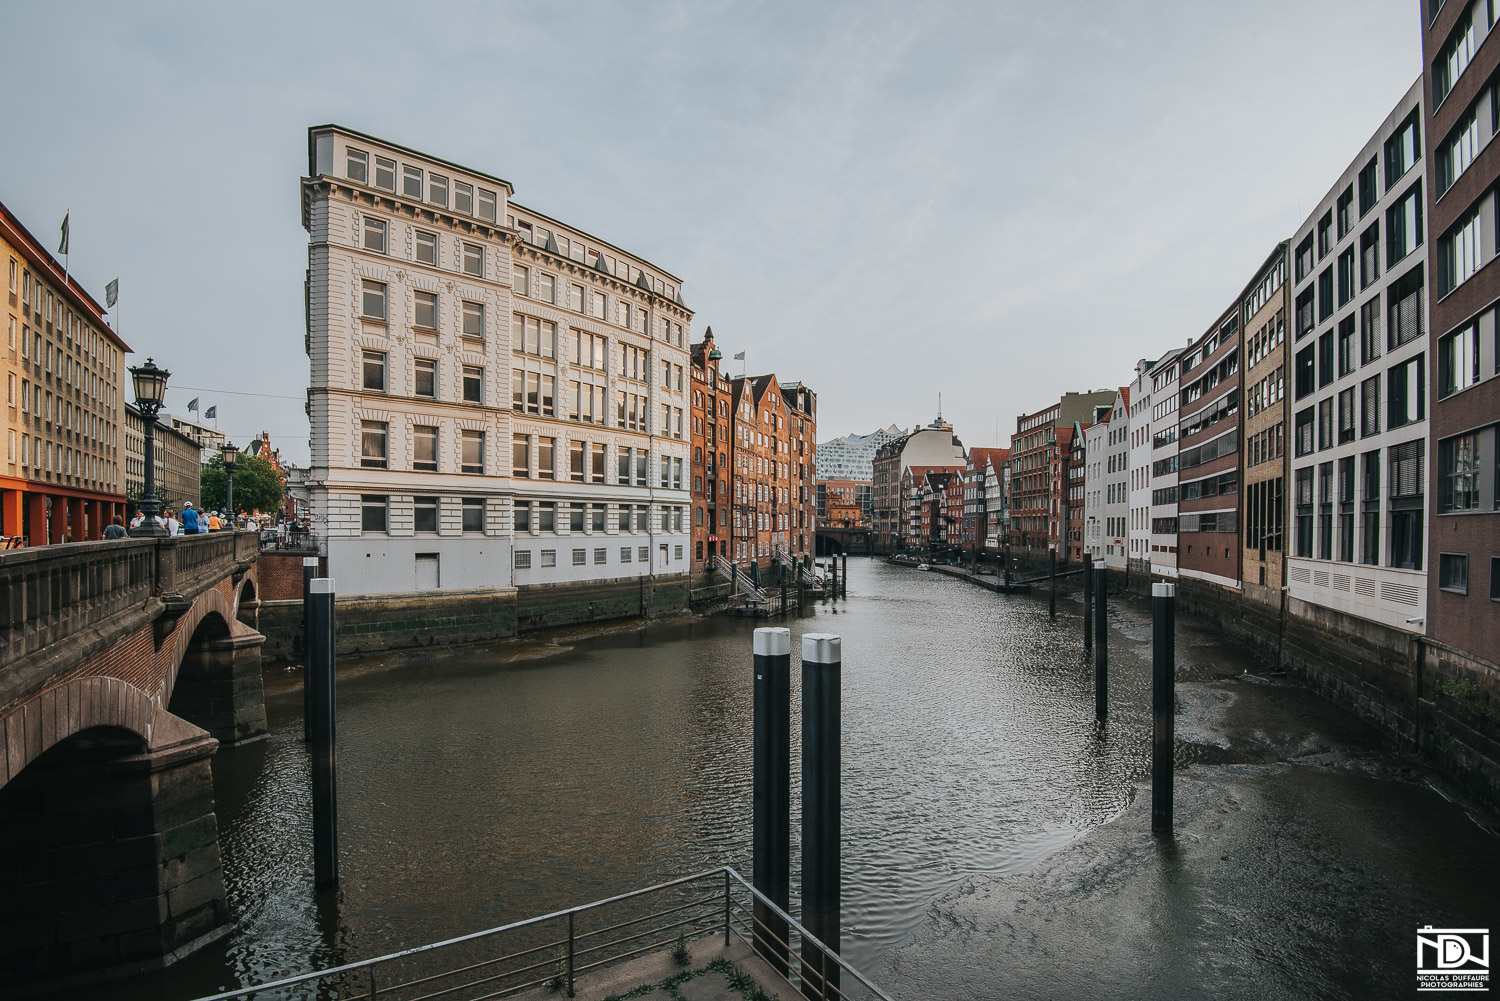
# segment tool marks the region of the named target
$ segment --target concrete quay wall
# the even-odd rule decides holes
[[[386,596],[339,596],[336,608],[336,639],[338,654],[349,655],[436,646],[451,646],[492,642],[554,627],[652,617],[708,606],[728,596],[728,581],[675,575],[604,581],[450,591],[428,591]],[[262,591],[259,623],[266,640],[261,654],[266,664],[297,662],[303,654],[301,578],[302,551],[264,552],[261,559],[273,568]]]

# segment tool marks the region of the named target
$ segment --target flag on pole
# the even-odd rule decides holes
[[[118,300],[118,279],[116,278],[108,283],[106,287],[106,303],[108,309],[114,307]]]
[[[733,355],[733,360],[739,360],[744,361],[746,358],[746,352],[742,351]]]
[[[217,408],[215,404],[206,409],[203,413],[204,419],[216,419],[216,412]]]
[[[187,405],[188,412],[196,412],[199,408],[199,397],[194,397]]]
[[[70,211],[65,214],[64,220],[62,221],[60,231],[61,235],[58,253],[66,255],[69,253],[69,223]]]

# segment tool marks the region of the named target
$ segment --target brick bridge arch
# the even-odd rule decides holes
[[[229,930],[213,805],[210,758],[219,745],[263,736],[265,724],[259,653],[264,639],[257,631],[256,538],[249,532],[205,536],[130,540],[41,547],[0,555],[0,814],[0,897],[19,902],[3,919],[14,934],[0,935],[0,989],[19,983],[60,983],[71,977],[97,978],[168,963]]]

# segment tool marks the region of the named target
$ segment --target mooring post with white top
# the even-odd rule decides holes
[[[783,911],[789,913],[790,843],[789,807],[790,803],[790,630],[786,628],[759,628],[754,631],[753,648],[754,687],[752,882],[757,890]],[[757,898],[753,911],[752,938],[756,952],[783,975],[788,971],[789,930],[787,923]]]
[[[304,734],[304,742],[310,742],[312,735],[311,689],[311,662],[309,658],[309,644],[310,630],[309,626],[310,586],[313,579],[317,577],[319,557],[303,557],[303,598],[302,621],[303,662],[304,670],[303,678]]]
[[[1085,651],[1090,651],[1093,646],[1093,562],[1091,554],[1084,554],[1082,559],[1083,563],[1083,589],[1084,611],[1083,618],[1084,638],[1083,643]]]
[[[842,564],[840,578],[842,589],[842,597],[847,598],[848,560],[848,554],[846,549],[842,555]]]
[[[1108,698],[1108,641],[1107,618],[1107,568],[1101,564],[1095,568],[1094,596],[1095,642],[1094,658],[1095,672],[1096,718],[1100,723],[1106,719]]]
[[[830,633],[807,633],[802,638],[802,921],[805,927],[835,953],[840,951],[841,893],[841,637]],[[839,967],[805,942],[802,955],[802,994],[811,1000],[838,997]]]
[[[1153,690],[1152,833],[1170,833],[1173,826],[1173,803],[1175,680],[1175,585],[1168,583],[1154,583],[1152,595],[1153,617]]]
[[[317,889],[336,886],[339,881],[337,842],[337,802],[335,749],[336,723],[334,617],[335,603],[335,581],[331,578],[316,578],[310,584],[308,648],[308,665],[310,673],[312,732],[311,748],[313,816],[314,878]]]

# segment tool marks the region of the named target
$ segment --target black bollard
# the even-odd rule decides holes
[[[303,600],[302,635],[304,662],[304,742],[310,742],[312,738],[311,675],[311,662],[309,658],[309,619],[310,589],[311,581],[316,578],[319,564],[319,557],[303,557]]]
[[[789,913],[790,832],[789,828],[790,780],[790,630],[786,628],[757,628],[753,639],[754,689],[753,809],[752,881],[756,889],[782,910]],[[752,938],[756,952],[781,974],[788,972],[789,930],[786,922],[758,900],[754,904]]]
[[[1056,550],[1053,546],[1049,551],[1049,616],[1055,619],[1056,607]]]
[[[1175,586],[1168,583],[1155,583],[1152,588],[1153,624],[1153,686],[1152,833],[1170,833],[1173,826],[1173,772],[1175,692]]]
[[[337,848],[337,802],[335,749],[336,723],[334,621],[335,580],[331,578],[317,578],[310,583],[308,650],[308,665],[310,674],[312,729],[311,753],[312,777],[314,870],[315,886],[320,889],[336,886],[339,882]]]
[[[842,594],[847,599],[848,558],[847,550],[842,554],[842,571],[840,577],[842,585]]]
[[[1107,567],[1100,565],[1094,569],[1095,580],[1094,591],[1095,646],[1094,657],[1095,669],[1096,719],[1102,723],[1107,717],[1108,689],[1107,577]]]
[[[788,604],[787,584],[783,578],[780,585],[780,609],[781,615],[785,616],[787,612]]]
[[[803,729],[802,766],[802,922],[809,932],[835,953],[840,952],[841,890],[841,787],[840,782],[841,706],[841,639],[837,634],[809,633],[802,637],[802,707]],[[801,964],[802,995],[810,999],[838,998],[839,968],[816,948],[804,942]]]
[[[1084,554],[1083,559],[1083,589],[1084,611],[1083,617],[1084,637],[1084,651],[1090,651],[1093,646],[1093,563],[1091,554]]]

